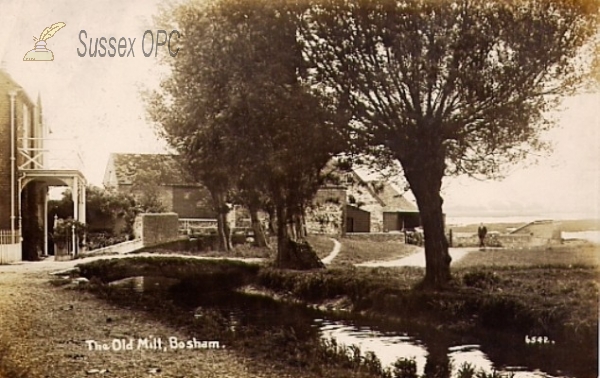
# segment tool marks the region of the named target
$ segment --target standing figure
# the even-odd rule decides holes
[[[481,223],[478,229],[478,235],[480,242],[479,247],[481,248],[485,248],[485,238],[487,234],[487,228]]]

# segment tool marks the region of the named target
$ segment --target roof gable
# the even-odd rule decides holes
[[[367,184],[372,194],[382,205],[384,212],[417,212],[419,211],[416,205],[407,200],[392,184],[384,181],[372,181]]]

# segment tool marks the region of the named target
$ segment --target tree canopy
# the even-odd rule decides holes
[[[505,164],[521,160],[530,152],[544,148],[540,136],[551,124],[544,114],[556,104],[556,100],[572,91],[582,79],[588,66],[580,52],[598,32],[598,3],[590,0],[521,0],[517,1],[457,0],[440,1],[418,0],[315,0],[305,14],[299,32],[313,85],[335,96],[340,105],[351,112],[353,119],[348,125],[360,140],[377,147],[399,161],[419,206],[425,234],[426,272],[425,285],[439,287],[450,279],[448,246],[445,238],[440,189],[443,176],[449,174],[467,174],[488,177],[497,175]]]
[[[300,43],[296,40],[297,25],[304,8],[288,1],[261,1],[222,0],[209,3],[183,5],[173,10],[173,19],[183,36],[180,56],[169,61],[173,72],[150,102],[150,113],[162,129],[167,140],[189,163],[189,167],[213,194],[216,202],[225,203],[234,190],[249,208],[264,207],[267,202],[276,209],[278,223],[278,260],[283,266],[289,262],[286,247],[294,229],[291,225],[299,222],[306,206],[322,183],[322,170],[335,153],[343,151],[343,129],[328,97],[315,92],[303,80],[303,62]]]

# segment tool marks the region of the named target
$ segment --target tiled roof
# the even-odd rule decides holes
[[[160,185],[199,185],[193,179],[190,174],[186,172],[177,155],[159,154],[133,154],[113,153],[110,158],[113,162],[118,185],[123,185],[132,184],[135,177],[138,172],[143,172],[156,173]]]
[[[384,212],[419,212],[417,206],[409,201],[401,194],[388,182],[372,181],[369,185],[375,197],[381,202]]]

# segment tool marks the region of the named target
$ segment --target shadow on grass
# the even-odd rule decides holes
[[[10,358],[10,348],[8,344],[4,341],[0,341],[0,377],[5,378],[27,378],[30,376],[30,372],[28,368],[17,364]]]

